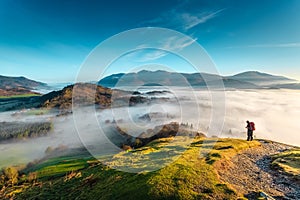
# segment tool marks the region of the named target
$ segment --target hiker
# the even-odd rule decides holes
[[[248,120],[246,121],[247,125],[245,128],[247,128],[247,141],[252,141],[253,139],[253,131],[255,130],[255,126],[254,122],[249,122]]]

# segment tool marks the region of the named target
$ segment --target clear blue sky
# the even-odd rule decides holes
[[[29,78],[46,82],[66,82],[74,80],[81,64],[92,49],[102,41],[122,31],[140,27],[149,26],[170,28],[188,35],[196,39],[206,50],[216,64],[219,72],[224,75],[228,75],[249,70],[256,70],[286,76],[300,80],[300,0],[204,0],[156,0],[148,1],[142,0],[96,1],[56,0],[0,0],[0,75],[25,76]],[[120,62],[120,67],[116,66],[111,73],[124,72]],[[186,71],[179,67],[179,71]]]

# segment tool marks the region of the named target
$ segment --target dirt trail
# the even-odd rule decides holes
[[[271,196],[276,199],[300,199],[300,184],[293,181],[287,176],[282,173],[278,171],[272,170],[270,167],[271,159],[270,155],[276,154],[291,148],[291,146],[286,145],[273,142],[269,142],[261,141],[261,146],[259,147],[251,148],[241,152],[233,158],[228,166],[224,167],[224,165],[218,169],[220,179],[231,184],[236,190],[242,193],[247,194],[246,197],[253,200],[254,191],[258,191],[262,190]]]

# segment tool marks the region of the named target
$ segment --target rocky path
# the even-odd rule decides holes
[[[300,199],[300,184],[293,181],[287,176],[280,172],[271,169],[270,166],[271,160],[270,156],[281,152],[291,148],[290,146],[277,143],[260,141],[262,145],[260,147],[252,148],[246,150],[240,153],[234,157],[228,167],[218,170],[219,175],[222,180],[229,183],[238,191],[242,193],[247,194],[246,197],[253,200],[254,191],[264,191],[275,199]]]

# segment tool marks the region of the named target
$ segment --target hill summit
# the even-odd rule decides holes
[[[249,82],[258,85],[268,85],[278,83],[287,83],[296,82],[296,80],[287,78],[283,76],[278,76],[260,72],[256,71],[246,71],[248,72],[244,72],[231,76],[228,77],[237,80]]]

